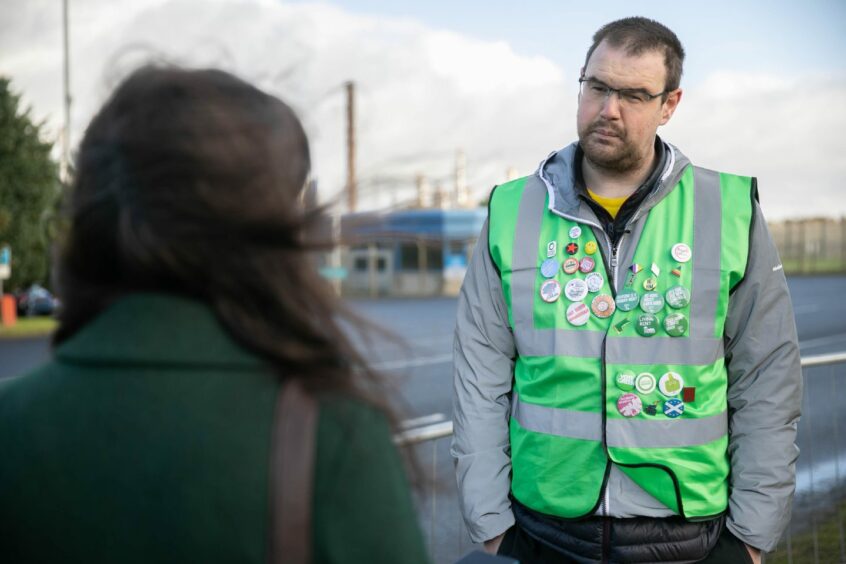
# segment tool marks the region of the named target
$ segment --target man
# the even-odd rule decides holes
[[[491,194],[489,215],[460,295],[455,344],[455,434],[453,444],[462,509],[472,540],[525,562],[760,562],[760,552],[774,549],[788,521],[795,481],[795,438],[801,398],[801,371],[792,309],[782,267],[759,207],[755,179],[696,168],[678,149],[657,137],[657,128],[667,123],[680,103],[683,48],[672,30],[646,18],[628,18],[605,25],[595,34],[581,73],[577,120],[579,141],[549,156],[534,174],[497,187]]]

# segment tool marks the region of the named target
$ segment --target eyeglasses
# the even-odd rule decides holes
[[[627,106],[635,108],[644,106],[654,99],[664,96],[669,92],[666,90],[656,94],[652,94],[643,89],[624,88],[620,89],[613,88],[595,79],[583,77],[579,79],[580,89],[580,95],[583,100],[593,103],[603,103],[614,93],[616,93],[621,104]]]

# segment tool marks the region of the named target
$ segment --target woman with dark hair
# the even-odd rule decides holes
[[[0,560],[15,562],[263,562],[284,560],[300,535],[312,562],[424,562],[426,558],[400,459],[392,443],[383,402],[360,379],[371,373],[337,323],[342,306],[315,269],[305,235],[317,215],[300,204],[310,165],[307,139],[297,117],[285,103],[222,71],[145,67],[126,78],[91,122],[81,143],[67,209],[68,222],[55,267],[63,307],[51,362],[35,372],[0,383]],[[286,469],[300,466],[313,478],[313,492],[291,492]],[[308,461],[310,405],[318,405],[313,464]]]

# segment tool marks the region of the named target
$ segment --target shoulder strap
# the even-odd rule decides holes
[[[314,464],[318,407],[315,399],[307,393],[297,379],[290,379],[281,385],[277,397],[271,446],[270,483],[270,525],[269,536],[270,546],[270,564],[307,564],[311,558],[312,533],[311,528]]]

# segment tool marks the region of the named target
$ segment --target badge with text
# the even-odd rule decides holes
[[[692,252],[689,246],[684,243],[678,243],[672,246],[671,255],[677,262],[684,263],[688,262],[692,256]]]
[[[602,289],[604,282],[602,275],[596,272],[592,272],[586,276],[585,280],[587,284],[589,292],[594,293],[598,292]]]
[[[588,288],[586,283],[583,279],[575,278],[566,283],[564,293],[569,300],[574,302],[583,300],[588,295]]]
[[[582,230],[580,226],[573,226],[569,231],[569,237],[572,239],[577,239],[581,236],[582,232]]]
[[[625,393],[617,400],[617,406],[619,413],[625,417],[633,417],[639,414],[642,410],[642,403],[640,398],[634,393]]]
[[[635,380],[635,386],[639,394],[647,395],[655,391],[657,385],[654,375],[648,372],[645,372],[638,374]]]
[[[541,297],[545,302],[550,303],[555,302],[559,297],[561,293],[561,286],[555,279],[548,279],[543,282],[540,288],[540,293]]]
[[[578,260],[572,257],[568,257],[564,262],[562,267],[563,271],[567,274],[572,274],[578,271],[580,264]]]
[[[541,274],[546,278],[551,278],[555,276],[559,268],[559,264],[557,260],[553,258],[547,258],[541,265]]]
[[[570,304],[566,312],[566,316],[569,323],[575,326],[583,326],[588,322],[590,315],[590,310],[584,303],[577,302]]]

